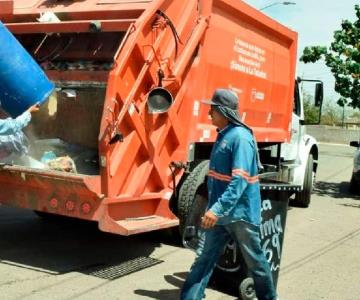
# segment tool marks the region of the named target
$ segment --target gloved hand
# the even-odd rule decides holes
[[[41,104],[37,103],[33,105],[28,108],[28,110],[31,114],[35,112],[39,111],[40,107],[40,105]]]

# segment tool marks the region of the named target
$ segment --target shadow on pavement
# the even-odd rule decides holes
[[[154,299],[165,300],[163,299],[170,300],[178,300],[180,296],[180,290],[183,284],[188,273],[186,272],[177,272],[179,273],[175,273],[172,275],[165,275],[164,277],[165,281],[171,284],[176,288],[174,289],[164,289],[156,291],[152,290],[139,289],[134,291],[135,294],[147,297]]]
[[[345,182],[337,183],[331,182],[317,181],[315,185],[315,187],[313,193],[322,196],[336,198],[352,198],[356,200],[360,200],[360,195],[357,195],[350,193],[349,188],[349,182]]]
[[[161,232],[135,235],[126,237],[102,232],[98,230],[97,223],[71,219],[67,220],[63,219],[51,222],[43,220],[30,211],[0,206],[0,259],[1,263],[54,275],[62,274],[74,271],[106,279],[115,279],[154,265],[163,262],[150,257],[151,253],[163,243],[169,243],[170,238]]]
[[[181,247],[179,242],[172,237],[172,232],[168,230],[159,231],[125,237],[99,231],[96,222],[88,222],[76,219],[58,218],[45,220],[28,210],[0,206],[0,263],[35,271],[50,275],[59,275],[72,272],[76,272],[100,278],[105,280],[98,285],[78,294],[72,295],[74,298],[83,296],[90,291],[106,285],[110,281],[164,262],[151,256],[152,252],[163,244]],[[179,272],[163,276],[164,280],[174,286],[174,289],[152,290],[138,289],[133,293],[151,298],[165,300],[179,299],[180,291],[188,272]],[[226,293],[227,289],[212,280],[209,287]]]
[[[176,289],[165,289],[156,291],[152,290],[139,289],[134,291],[135,294],[159,300],[178,300],[180,296],[180,291],[189,272],[178,272],[171,275],[165,275],[164,277],[165,281],[173,285]],[[232,274],[228,273],[224,277],[224,273],[215,271],[209,282],[207,289],[211,289],[216,290],[228,295],[232,299],[237,298],[238,288],[233,284],[238,281],[234,278],[231,278]],[[205,292],[206,295],[206,289]]]

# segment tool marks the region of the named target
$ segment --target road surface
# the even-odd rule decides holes
[[[37,299],[87,299],[162,299],[167,300],[178,299],[180,288],[194,258],[194,254],[174,243],[167,231],[157,232],[129,237],[123,237],[100,232],[94,223],[70,222],[44,222],[32,212],[4,207],[0,207],[0,291],[1,299]],[[356,300],[360,298],[360,197],[347,193],[351,171],[353,149],[348,146],[320,145],[320,163],[317,185],[309,209],[291,208],[288,212],[278,289],[281,300]],[[236,299],[236,296],[226,292],[220,287],[207,289],[207,300],[228,299]]]

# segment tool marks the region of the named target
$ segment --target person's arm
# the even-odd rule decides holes
[[[254,147],[250,143],[250,142],[244,139],[239,139],[234,142],[232,152],[232,176],[231,180],[226,189],[219,199],[214,203],[210,209],[213,214],[218,217],[224,217],[229,215],[229,214],[236,205],[241,197],[248,184],[253,182],[257,180],[257,176],[251,176],[250,171],[251,165],[254,159]]]
[[[20,132],[13,135],[0,135],[0,149],[4,150],[6,153],[20,155],[27,154],[28,148],[28,144],[27,139],[26,137],[22,131],[20,131]]]
[[[0,135],[11,135],[15,134],[19,132],[25,127],[28,125],[31,119],[31,115],[33,112],[37,112],[39,110],[39,106],[40,105],[36,104],[32,106],[22,114],[15,119],[10,118],[4,119],[0,119]]]

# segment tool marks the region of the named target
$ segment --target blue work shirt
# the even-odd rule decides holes
[[[27,154],[28,146],[28,141],[26,137],[22,131],[23,128],[27,126],[31,119],[31,114],[29,111],[25,111],[22,115],[19,116],[15,119],[10,118],[4,119],[0,119],[0,159],[4,158],[13,153],[18,155]]]
[[[31,119],[31,114],[29,111],[25,111],[24,113],[19,116],[15,119],[10,118],[4,119],[0,119],[0,136],[5,135],[12,135],[20,132],[23,128],[27,126]]]
[[[219,217],[217,225],[224,225],[241,220],[256,225],[260,225],[260,207],[261,203],[259,181],[258,174],[256,146],[252,133],[246,128],[231,123],[223,129],[219,131],[217,138],[212,150],[209,167],[208,180],[209,201],[208,208],[212,212]]]

